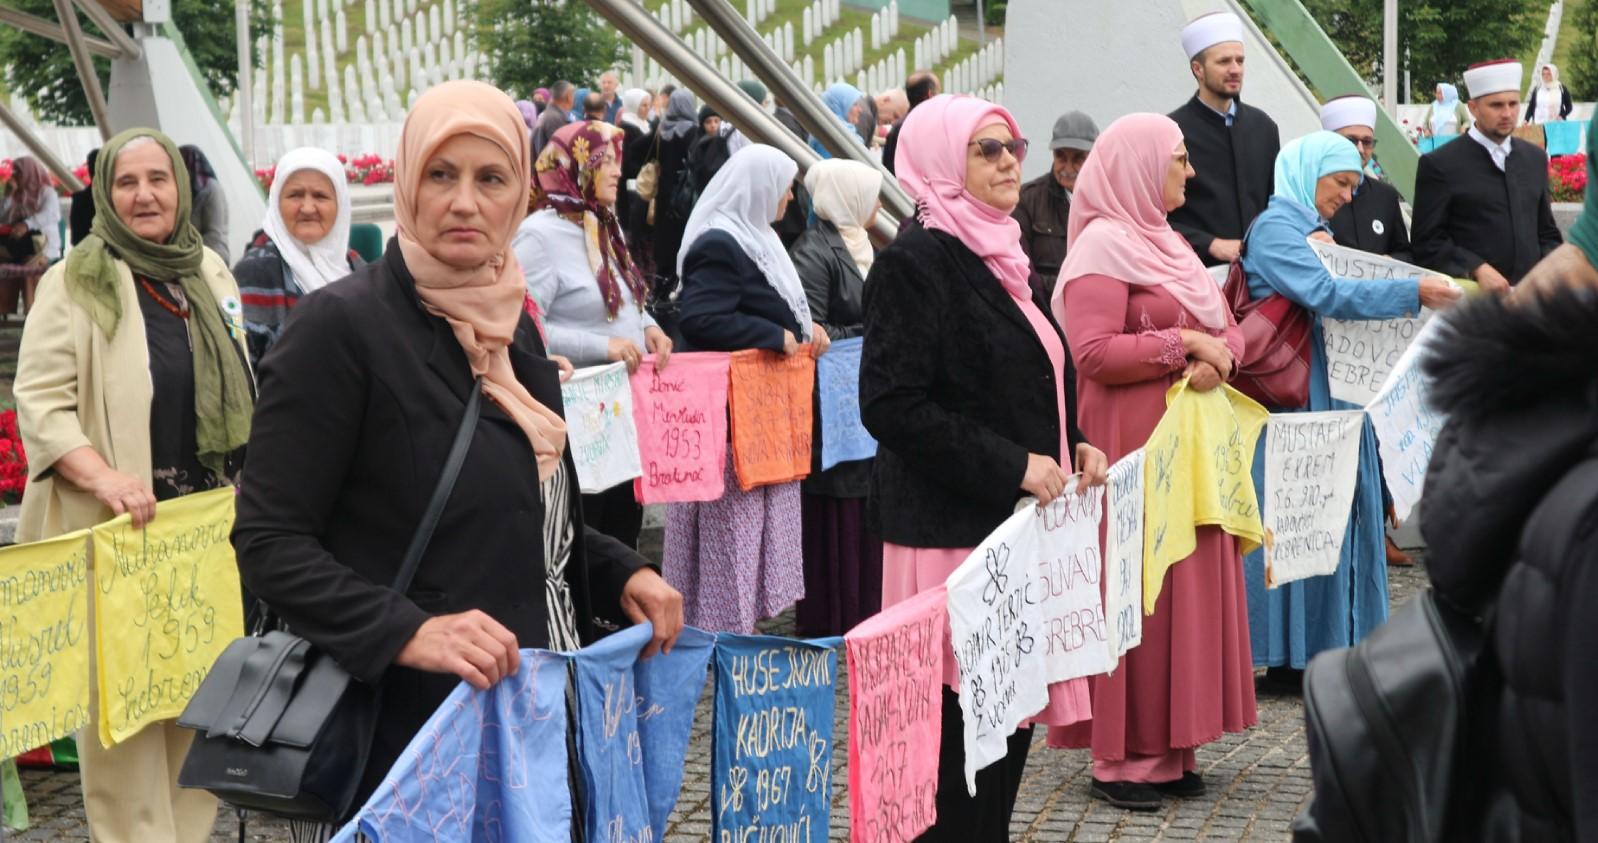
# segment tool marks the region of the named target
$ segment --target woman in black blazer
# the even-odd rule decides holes
[[[1045,301],[1028,286],[1029,262],[1020,247],[1020,228],[1008,214],[1019,201],[1020,163],[1026,148],[1013,118],[1003,108],[973,97],[938,96],[917,106],[902,126],[895,168],[900,183],[917,203],[918,219],[904,221],[894,242],[877,256],[865,286],[865,336],[859,384],[863,423],[879,443],[868,503],[868,524],[884,541],[882,604],[886,607],[938,586],[990,532],[1011,515],[1025,494],[1046,503],[1064,492],[1073,454],[1084,485],[1102,485],[1108,468],[1104,454],[1083,441],[1074,421],[1074,381],[1063,336]],[[1009,839],[1009,822],[1032,734],[1030,726],[1010,736],[1007,757],[978,772],[974,798],[965,788],[961,709],[955,691],[945,687],[936,823],[920,840],[956,841]],[[1084,679],[1050,685],[1050,704],[1033,721],[1062,726],[1092,715]],[[950,657],[944,683],[956,684],[957,670]]]
[[[865,502],[873,462],[868,459],[842,462],[825,471],[821,469],[822,437],[818,386],[812,437],[812,474],[802,482],[805,596],[798,604],[796,617],[799,634],[812,637],[841,634],[880,611],[882,540],[865,529]],[[867,231],[880,208],[881,175],[875,168],[847,159],[836,158],[815,163],[806,172],[804,183],[814,203],[815,221],[796,242],[790,254],[803,283],[813,318],[833,341],[857,338],[863,334],[864,278],[876,256]]]
[[[730,352],[760,348],[784,354],[823,353],[830,339],[811,318],[801,282],[772,227],[789,202],[797,165],[772,147],[751,144],[732,156],[707,186],[687,223],[678,268],[683,280],[679,302],[684,350]],[[757,620],[780,613],[804,595],[800,538],[799,481],[755,487],[746,493],[740,488],[729,448],[723,497],[710,502],[670,504],[667,509],[663,565],[667,580],[683,593],[686,622],[707,630],[750,634]]]
[[[649,619],[656,629],[651,647],[668,646],[681,627],[680,597],[631,548],[583,526],[574,466],[564,447],[559,376],[522,304],[523,280],[508,245],[525,203],[529,142],[511,99],[481,82],[453,82],[435,87],[416,102],[403,130],[396,165],[397,234],[381,260],[301,300],[260,369],[261,399],[256,407],[233,539],[243,583],[297,632],[330,654],[359,680],[382,688],[382,705],[374,745],[354,803],[358,809],[421,726],[462,678],[481,689],[516,671],[518,647],[575,648],[600,636],[595,618],[617,625]],[[389,587],[435,486],[475,382],[481,376],[485,397],[464,466],[411,585],[403,595]]]

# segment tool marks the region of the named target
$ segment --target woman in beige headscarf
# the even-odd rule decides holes
[[[395,180],[396,237],[380,260],[301,301],[261,369],[262,395],[254,423],[234,539],[244,584],[297,632],[324,649],[361,681],[381,686],[383,702],[372,753],[352,806],[358,808],[431,713],[461,679],[483,689],[518,669],[518,647],[576,648],[596,637],[595,617],[623,625],[648,619],[655,625],[653,648],[670,647],[681,627],[681,598],[636,551],[583,526],[574,466],[566,450],[558,374],[523,307],[524,281],[509,242],[524,213],[530,163],[526,130],[510,97],[481,82],[459,81],[433,87],[415,103],[402,130]],[[461,474],[408,591],[388,588],[435,484],[476,378],[486,397]]]

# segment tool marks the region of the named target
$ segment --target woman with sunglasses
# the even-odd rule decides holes
[[[865,285],[860,397],[863,422],[880,443],[868,500],[868,528],[884,540],[882,604],[885,608],[939,585],[1026,495],[1048,503],[1064,492],[1075,463],[1083,486],[1103,484],[1107,467],[1104,453],[1084,442],[1075,424],[1074,381],[1063,336],[1044,299],[1028,286],[1030,263],[1020,246],[1021,230],[1010,214],[1019,200],[1021,166],[1027,147],[1012,116],[1000,106],[970,97],[936,96],[915,109],[900,128],[895,175],[917,205],[916,219],[904,221],[894,242],[876,258]],[[1010,736],[1007,757],[978,772],[974,797],[966,790],[956,662],[946,645],[936,825],[920,840],[1008,840],[1009,822],[1032,735],[1030,726]],[[1091,716],[1086,679],[1051,685],[1049,706],[1033,718],[1035,723],[1066,726]]]

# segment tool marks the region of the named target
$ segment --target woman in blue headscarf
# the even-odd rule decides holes
[[[855,125],[855,107],[862,104],[865,95],[855,87],[846,83],[840,82],[832,85],[822,95],[821,100],[835,116],[841,125],[854,137],[859,138],[859,132]],[[828,159],[832,157],[831,153],[821,142],[819,138],[811,136],[810,145],[822,159]]]
[[[1430,105],[1421,122],[1421,130],[1424,134],[1437,137],[1446,137],[1459,134],[1469,127],[1471,119],[1465,106],[1459,99],[1457,88],[1450,83],[1439,83],[1436,90],[1435,101]]]
[[[1286,144],[1276,157],[1274,195],[1246,234],[1244,264],[1251,296],[1256,299],[1279,293],[1309,311],[1313,324],[1308,411],[1359,409],[1358,405],[1331,399],[1321,319],[1372,320],[1416,316],[1421,306],[1440,308],[1461,294],[1449,280],[1440,276],[1399,280],[1350,279],[1331,275],[1308,244],[1308,237],[1332,241],[1327,220],[1349,201],[1360,179],[1361,156],[1348,139],[1329,131],[1318,131]],[[1375,435],[1367,419],[1363,428],[1355,496],[1336,572],[1266,590],[1263,552],[1250,553],[1244,561],[1254,665],[1300,672],[1317,651],[1353,645],[1386,619],[1388,608],[1381,479]],[[1264,489],[1264,446],[1257,448],[1253,472],[1256,489]],[[1297,673],[1278,671],[1272,677],[1297,682]]]

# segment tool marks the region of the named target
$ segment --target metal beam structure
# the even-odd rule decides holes
[[[238,70],[237,93],[242,134],[242,151],[246,163],[253,167],[255,146],[253,99],[252,61],[249,22],[249,0],[235,0],[235,22]]]
[[[16,136],[28,149],[37,158],[50,170],[63,185],[73,192],[81,191],[84,186],[73,173],[33,131],[19,119],[1,99],[0,101],[0,122]]]
[[[725,0],[687,0],[691,6],[743,61],[748,69],[765,84],[774,96],[791,110],[803,128],[819,139],[834,156],[854,160],[877,169],[882,176],[881,198],[885,209],[899,219],[909,218],[914,212],[914,204],[892,175],[877,161],[870,157],[853,130],[843,125],[821,100],[762,39],[754,27]]]
[[[14,26],[23,31],[44,37],[63,44],[67,43],[67,36],[59,24],[0,4],[0,22]],[[123,54],[116,46],[105,40],[84,35],[83,41],[86,48],[94,54],[108,58],[114,58]]]
[[[66,37],[66,42],[72,57],[89,106],[103,140],[108,140],[112,135],[109,111],[103,91],[93,65],[92,57],[84,44],[84,36],[79,25],[71,0],[52,0]]]
[[[1383,97],[1388,115],[1396,118],[1398,103],[1398,0],[1384,0],[1383,33]]]
[[[634,0],[587,0],[589,6],[658,61],[667,71],[680,80],[754,141],[775,147],[797,162],[801,174],[820,159],[813,150],[769,115],[732,82],[722,77],[717,70],[662,25]],[[898,214],[889,206],[878,217],[875,232],[889,241],[896,235]],[[716,0],[730,12],[724,0]]]
[[[1371,95],[1371,90],[1363,78],[1350,64],[1305,8],[1299,0],[1239,0],[1247,5],[1305,75],[1318,94],[1327,99],[1348,94]],[[1419,153],[1389,111],[1379,109],[1375,131],[1380,144],[1380,164],[1387,179],[1406,199],[1413,200]],[[1396,79],[1396,69],[1388,72]]]
[[[138,59],[143,51],[139,45],[97,0],[74,0],[74,2],[119,50],[121,58]]]

